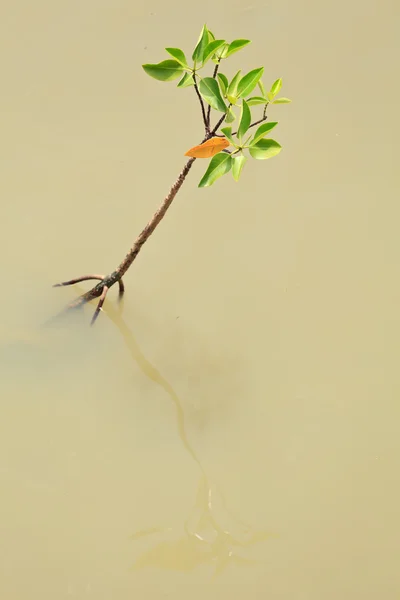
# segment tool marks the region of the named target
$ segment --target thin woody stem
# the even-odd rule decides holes
[[[264,117],[256,121],[249,125],[249,129],[263,122],[268,118],[266,117]],[[232,136],[237,134],[237,131],[235,131],[231,133]]]
[[[264,108],[263,115],[264,116],[260,119],[254,122],[249,125],[249,128],[251,128],[265,121],[268,117],[266,113],[268,105],[267,103]],[[232,135],[236,135],[237,133],[237,131],[233,132],[232,131]]]
[[[209,132],[209,124],[205,109],[204,103],[198,88],[197,82],[195,77],[195,73],[193,73],[194,87],[195,90],[199,100],[201,107],[203,120],[206,134]]]
[[[250,124],[249,128],[253,127],[261,123],[267,119],[266,115],[265,117],[262,118],[256,121],[251,124]]]
[[[210,126],[210,119],[211,109],[211,105],[209,105],[207,111],[207,124],[209,128]],[[212,77],[215,79],[217,75],[220,63],[218,62],[215,66],[214,70],[213,75]]]
[[[213,129],[211,133],[211,135],[214,135],[216,133],[220,126],[223,122],[227,114],[227,112],[222,115],[222,116],[218,121]],[[231,103],[228,107],[228,111],[231,106]]]
[[[191,168],[195,158],[190,158],[184,167],[175,183],[157,211],[156,211],[151,219],[139,235],[128,253],[124,259],[111,276],[116,281],[121,279],[137,256],[141,248],[163,218],[168,209],[182,185]]]

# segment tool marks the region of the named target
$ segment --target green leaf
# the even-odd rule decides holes
[[[222,73],[218,73],[217,76],[221,89],[222,93],[224,97],[226,96],[226,92],[228,85],[228,81],[227,77],[223,74]]]
[[[228,127],[221,128],[222,133],[223,133],[228,140],[233,144],[235,143],[232,134],[232,127],[230,126]]]
[[[246,101],[243,98],[241,110],[240,124],[238,130],[238,134],[237,134],[240,140],[242,138],[249,128],[251,121],[251,113]]]
[[[193,52],[192,58],[195,63],[202,63],[204,51],[209,42],[209,32],[205,24],[201,32],[196,46]]]
[[[226,58],[229,46],[228,42],[227,44],[226,42],[225,44],[219,52],[218,55],[220,60]]]
[[[222,98],[218,84],[216,80],[211,77],[206,77],[201,80],[199,84],[199,90],[202,96],[211,107],[221,112],[226,112],[227,108]]]
[[[256,144],[260,140],[266,136],[278,123],[276,122],[268,122],[270,123],[265,123],[258,128],[250,144],[252,146]]]
[[[183,71],[183,68],[180,63],[174,60],[166,60],[156,64],[145,64],[141,66],[147,74],[156,79],[162,81],[170,81],[175,79],[181,75]]]
[[[273,101],[273,104],[285,104],[293,102],[290,99],[282,97],[283,98],[279,98]]]
[[[277,79],[272,86],[270,92],[272,96],[275,96],[280,90],[282,86],[282,79]]]
[[[262,97],[264,97],[266,96],[266,92],[265,88],[261,79],[260,79],[258,83],[258,86],[261,92]]]
[[[232,174],[235,181],[238,181],[242,170],[247,160],[248,160],[246,156],[241,155],[239,156],[232,156]]]
[[[270,101],[267,99],[268,98],[255,96],[248,99],[247,102],[249,106],[264,104],[264,105],[268,103]]]
[[[257,84],[262,75],[264,71],[263,67],[259,68],[251,71],[241,79],[239,83],[237,92],[239,97],[244,97],[250,94]]]
[[[193,76],[191,73],[185,73],[184,75],[177,85],[177,87],[181,87],[182,88],[194,85],[194,81]]]
[[[208,29],[209,38],[207,39],[209,39],[209,43],[213,41],[214,39],[215,41],[215,35]]]
[[[219,178],[225,174],[229,172],[232,166],[232,158],[230,154],[225,152],[220,152],[214,156],[211,160],[207,169],[203,177],[197,187],[205,187],[210,186]]]
[[[213,41],[209,43],[206,47],[204,51],[203,58],[203,65],[215,54],[216,50],[222,46],[225,42],[225,40],[213,40]]]
[[[234,53],[240,50],[251,42],[250,40],[242,39],[238,39],[233,41],[229,44],[229,45],[225,55],[224,58],[228,57]]]
[[[235,112],[230,108],[229,107],[225,121],[227,123],[232,123],[236,118]]]
[[[183,67],[188,68],[188,66],[184,52],[181,49],[177,48],[165,48],[165,49],[169,54],[175,58],[177,62],[181,64]]]
[[[282,148],[279,143],[271,139],[261,139],[253,146],[252,144],[249,148],[250,155],[254,158],[260,160],[267,159],[277,155],[281,150]]]
[[[237,90],[239,82],[241,78],[241,70],[239,70],[233,78],[229,84],[227,91],[227,95],[229,100],[232,104],[234,104],[237,98]],[[231,101],[234,100],[233,102]]]

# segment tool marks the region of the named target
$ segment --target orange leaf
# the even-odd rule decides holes
[[[185,156],[188,156],[196,158],[209,158],[213,156],[229,146],[230,142],[225,138],[218,137],[214,137],[201,144],[196,146],[192,148],[185,153]]]

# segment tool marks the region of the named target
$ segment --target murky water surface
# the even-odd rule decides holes
[[[400,11],[397,1],[262,2],[200,3],[165,2],[16,0],[1,7],[1,218],[0,439],[0,591],[6,600],[52,600],[56,598],[183,599],[390,600],[400,598],[398,563],[400,438],[398,434],[400,379],[398,369],[400,323],[398,170],[397,165],[399,28]],[[194,91],[155,82],[143,74],[140,64],[162,60],[164,46],[180,46],[189,51],[204,21],[220,38],[248,37],[254,43],[232,60],[231,72],[266,65],[266,82],[284,77],[284,94],[294,100],[291,106],[272,107],[270,116],[280,121],[276,136],[285,149],[274,161],[248,163],[239,184],[226,177],[210,189],[196,188],[205,166],[198,161],[166,218],[126,276],[126,301],[120,306],[112,289],[95,329],[88,327],[93,308],[46,327],[42,325],[83,289],[51,289],[52,283],[88,272],[111,271],[157,207],[184,164],[183,153],[201,139],[201,123]]]

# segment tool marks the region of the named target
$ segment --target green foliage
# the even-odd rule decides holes
[[[281,89],[282,85],[282,79],[277,79],[271,87],[270,91],[267,95],[269,100],[274,104],[286,104],[291,102],[291,100],[287,98],[277,98],[275,101],[275,96],[278,94]]]
[[[173,80],[182,75],[183,69],[182,65],[178,61],[174,60],[165,60],[157,64],[147,64],[143,65],[143,68],[147,74],[156,79],[162,81],[169,81]]]
[[[194,87],[203,107],[202,112],[206,136],[203,142],[221,132],[230,142],[230,147],[217,153],[210,160],[198,187],[208,187],[225,174],[231,171],[235,181],[239,180],[243,168],[249,157],[259,160],[264,160],[277,155],[281,150],[280,144],[269,137],[271,131],[277,126],[278,122],[267,122],[267,106],[291,103],[290,99],[283,97],[277,97],[282,87],[282,78],[276,79],[267,93],[262,80],[264,67],[256,68],[243,75],[240,69],[230,81],[219,69],[222,62],[248,45],[251,40],[237,39],[230,42],[221,39],[216,39],[213,33],[204,24],[192,54],[192,64],[189,63],[183,50],[173,47],[164,48],[172,58],[159,63],[143,65],[144,71],[153,78],[159,81],[171,81],[179,78],[178,88]],[[216,124],[212,126],[210,120],[210,109],[217,111]],[[259,106],[263,107],[261,116],[252,117],[252,109]],[[212,64],[211,76],[203,76],[202,69]],[[232,123],[239,117],[237,131],[232,131]],[[254,134],[251,127],[260,123]]]
[[[226,113],[227,108],[222,98],[218,84],[216,80],[211,77],[206,77],[200,81],[199,90],[202,96],[211,107],[218,111]]]
[[[268,98],[255,96],[248,99],[247,102],[249,106],[260,105],[265,105],[269,103]]]
[[[198,41],[192,55],[192,59],[196,66],[196,63],[201,63],[203,59],[204,52],[207,46],[212,40],[206,25],[204,25],[199,37]]]
[[[250,144],[251,145],[253,145],[266,136],[278,123],[276,122],[270,122],[262,125],[257,129]]]
[[[221,73],[217,73],[217,77],[221,90],[223,96],[226,97],[226,94],[228,86],[228,81],[227,77],[223,74]]]
[[[237,95],[238,85],[241,78],[241,70],[239,70],[233,78],[228,87],[227,92],[227,97],[230,103],[232,104],[236,104],[237,99]]]
[[[230,43],[226,52],[226,59],[234,53],[240,50],[251,42],[250,40],[242,39],[237,39]]]
[[[253,90],[256,86],[262,75],[264,71],[263,67],[259,68],[251,71],[241,79],[238,85],[237,92],[239,97],[245,97],[249,95]]]
[[[276,95],[280,90],[282,86],[282,79],[279,79],[275,81],[271,88],[270,93],[274,98]]]
[[[251,113],[249,108],[245,100],[243,100],[241,110],[240,122],[237,134],[240,141],[250,127],[251,121]]]
[[[204,66],[208,60],[215,54],[218,49],[222,47],[225,43],[225,40],[213,40],[205,48],[202,61]]]
[[[254,158],[260,160],[267,159],[277,155],[281,151],[281,147],[279,143],[271,139],[261,139],[255,144],[250,146],[249,149],[250,155]]]
[[[235,121],[236,117],[235,113],[234,112],[231,107],[229,107],[225,120],[226,123],[231,123]]]
[[[267,97],[266,96],[266,92],[265,88],[261,79],[260,79],[258,83],[258,86],[262,95],[263,98]]]
[[[177,85],[177,87],[188,87],[195,84],[194,83],[193,75],[190,73],[186,72],[182,78]]]
[[[233,144],[235,143],[234,137],[232,135],[232,127],[230,126],[228,127],[222,128],[221,131],[229,141]]]
[[[240,155],[238,156],[233,156],[232,159],[232,174],[235,181],[238,181],[242,170],[244,166],[244,165],[248,159],[244,155]]]
[[[177,48],[165,48],[166,51],[179,63],[185,68],[188,68],[188,66],[184,52],[181,49]]]
[[[211,185],[219,178],[225,174],[229,172],[232,166],[232,156],[228,153],[220,152],[212,158],[206,171],[198,186],[199,187],[206,187]]]

